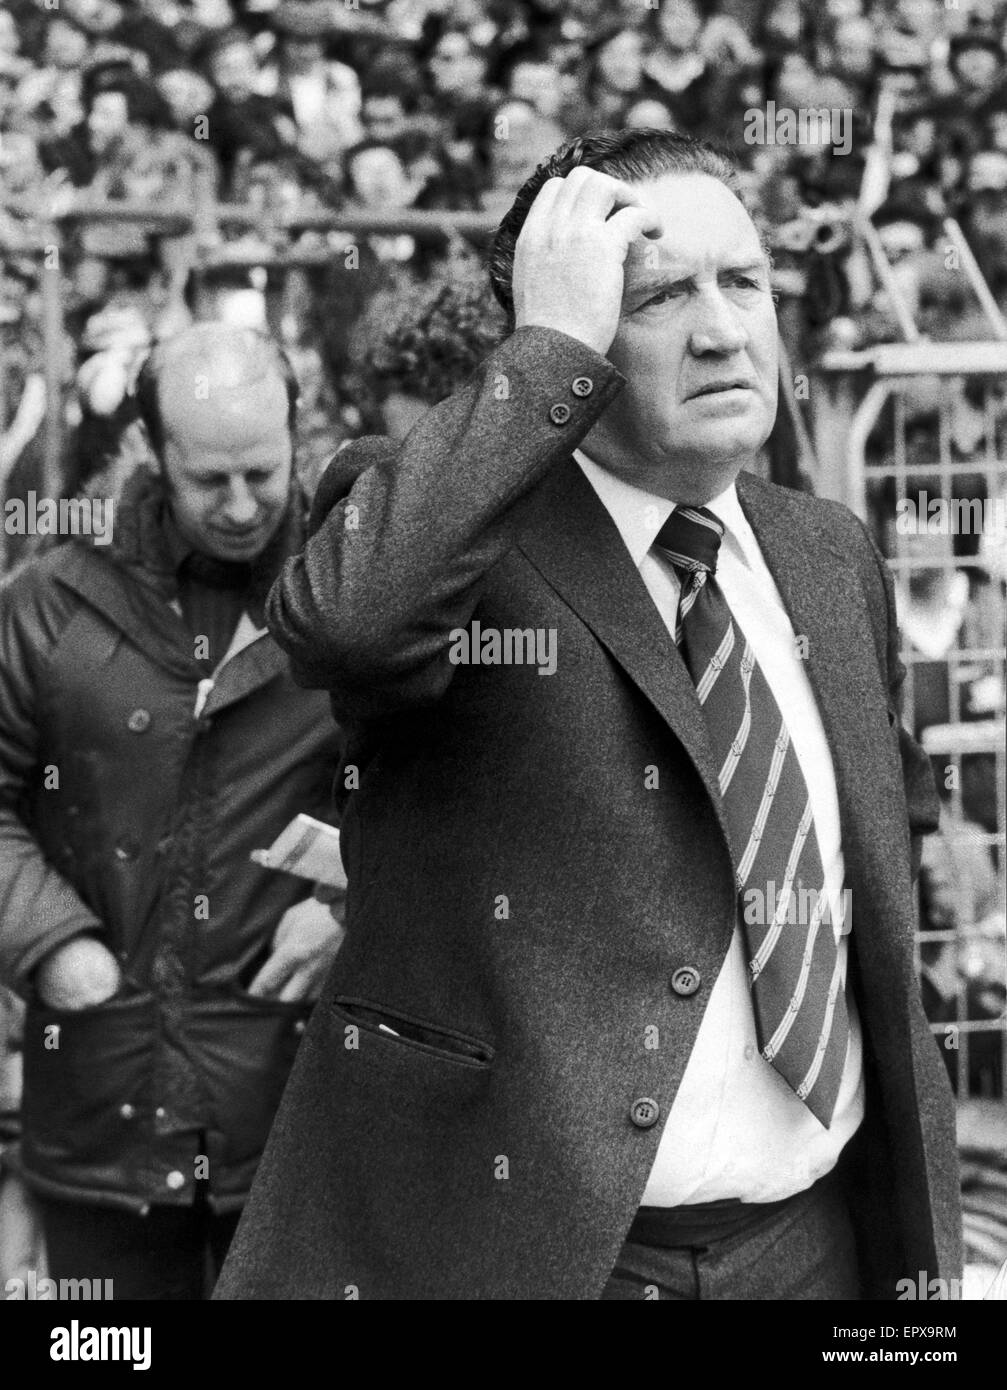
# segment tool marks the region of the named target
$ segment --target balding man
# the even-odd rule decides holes
[[[81,536],[24,566],[0,587],[0,977],[27,1000],[21,1173],[41,1201],[52,1277],[112,1279],[116,1298],[200,1298],[207,1268],[221,1261],[249,1187],[312,1000],[342,935],[332,907],[305,880],[263,869],[249,859],[301,811],[325,816],[337,757],[327,696],[298,689],[262,620],[262,601],[280,565],[302,542],[305,504],[293,473],[292,429],[298,388],[285,357],[261,334],[201,324],[156,349],[141,373],[137,396],[161,472],[140,471],[117,507],[111,544],[100,546]]]

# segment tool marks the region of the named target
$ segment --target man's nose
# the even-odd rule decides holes
[[[708,354],[729,354],[743,350],[749,343],[749,334],[734,307],[719,288],[712,288],[707,292],[698,296],[694,308],[695,319],[690,333],[689,342],[690,349],[694,355],[700,356]]]
[[[229,523],[236,526],[247,525],[256,519],[258,512],[258,503],[252,490],[243,479],[232,479],[224,509],[225,515]]]

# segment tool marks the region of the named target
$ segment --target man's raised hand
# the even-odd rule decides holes
[[[563,178],[551,178],[541,188],[529,212],[516,243],[513,272],[513,290],[516,326],[543,326],[562,331],[604,355],[616,335],[622,302],[625,261],[631,245],[641,236],[661,236],[661,226],[656,216],[644,208],[632,186],[596,170],[578,166]]]

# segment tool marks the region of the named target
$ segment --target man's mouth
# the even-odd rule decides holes
[[[229,530],[222,528],[215,528],[216,533],[224,542],[237,544],[250,541],[262,531],[262,525],[257,526],[239,531]]]
[[[738,389],[748,390],[752,389],[752,381],[741,378],[731,378],[706,384],[690,394],[686,399],[693,399],[704,396],[718,394]]]

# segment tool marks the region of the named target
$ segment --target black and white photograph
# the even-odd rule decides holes
[[[32,1364],[179,1376],[188,1337],[207,1341],[205,1370],[253,1375],[257,1352],[220,1344],[256,1322],[249,1302],[728,1301],[723,1368],[751,1366],[752,1338],[772,1338],[772,1367],[803,1373],[833,1362],[993,1368],[995,1301],[1007,1300],[1007,0],[5,0],[0,29],[0,1299],[47,1307],[8,1312],[0,1341]],[[675,1338],[718,1338],[711,1324],[670,1314]],[[292,1308],[275,1327],[314,1327]]]

